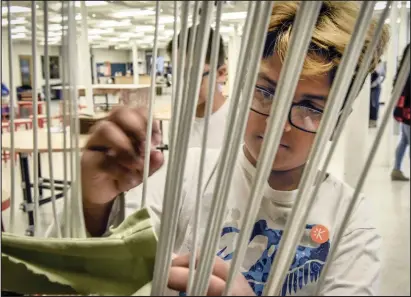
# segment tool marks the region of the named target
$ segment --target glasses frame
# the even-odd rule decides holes
[[[292,109],[296,106],[300,106],[307,107],[307,106],[301,103],[292,103],[291,107],[288,114],[288,120],[289,124],[298,129],[305,132],[313,134],[316,134],[317,132],[310,131],[303,128],[299,127],[292,122],[292,116],[291,118],[292,113]],[[257,85],[254,87],[258,90],[262,91],[271,95],[271,98],[274,98],[274,94],[262,86]],[[256,113],[263,116],[268,117],[271,115],[264,113],[263,113],[251,107],[249,109]],[[314,107],[308,107],[311,109],[321,113],[322,115],[324,112],[325,111]]]

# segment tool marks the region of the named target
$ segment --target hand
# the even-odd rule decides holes
[[[173,259],[169,274],[168,287],[173,290],[181,292],[186,292],[189,278],[189,268],[190,254],[178,256]],[[207,296],[222,296],[225,288],[230,266],[220,258],[215,256],[215,261],[209,283],[207,294]],[[240,272],[235,279],[232,287],[231,296],[256,296],[254,292],[243,275]]]
[[[123,192],[131,189],[142,183],[144,166],[147,122],[147,109],[138,108],[121,107],[112,111],[108,118],[100,121],[94,126],[82,156],[81,164],[82,168],[82,182],[83,200],[92,205],[104,205],[110,202],[118,195]],[[161,142],[161,133],[158,122],[154,121],[152,127],[151,141],[152,143],[150,157],[149,176],[161,167],[164,161],[162,153],[155,149]]]

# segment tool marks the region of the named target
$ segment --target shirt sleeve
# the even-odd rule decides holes
[[[370,210],[367,200],[364,197],[359,203],[351,218],[349,223],[337,249],[334,259],[331,264],[322,289],[319,295],[334,296],[371,296],[378,295],[378,291],[381,266],[380,254],[381,242],[381,238],[371,221]]]

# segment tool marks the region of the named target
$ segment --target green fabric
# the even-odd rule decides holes
[[[126,219],[118,228],[113,229],[110,236],[103,238],[69,239],[43,238],[22,237],[2,232],[2,290],[26,294],[42,293],[47,294],[76,294],[121,295],[130,295],[136,292],[146,292],[150,288],[154,267],[157,240],[152,227],[149,214],[146,209],[142,209]]]

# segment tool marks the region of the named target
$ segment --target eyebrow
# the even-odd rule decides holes
[[[327,100],[327,96],[316,95],[310,94],[303,94],[302,98],[312,100],[316,100],[325,101]],[[265,81],[271,85],[273,87],[277,87],[277,82],[268,77],[265,73],[261,72],[259,74],[259,78]]]

